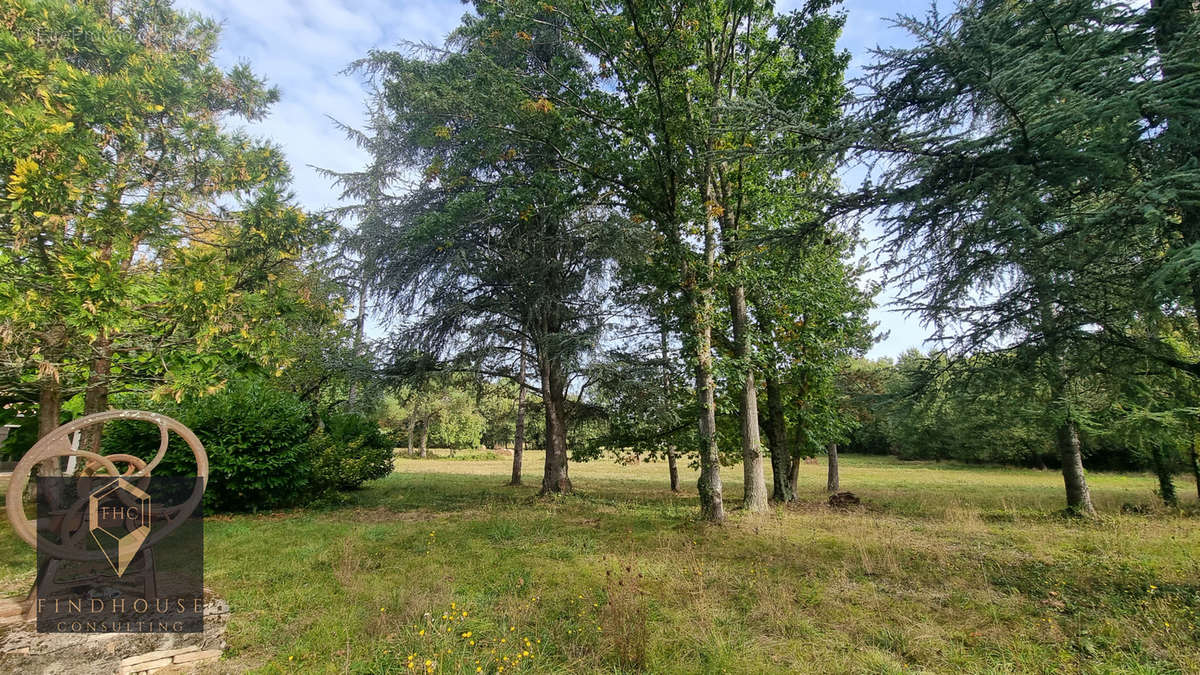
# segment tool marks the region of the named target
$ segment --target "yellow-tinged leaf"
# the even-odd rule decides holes
[[[204,281],[198,280],[193,283],[194,292],[198,293],[202,291],[204,287]]]

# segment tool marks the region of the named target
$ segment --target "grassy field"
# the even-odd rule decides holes
[[[395,474],[361,491],[342,507],[210,519],[206,527],[207,584],[228,600],[234,611],[223,670],[275,672],[701,672],[710,673],[1095,672],[1164,673],[1200,671],[1200,518],[1158,510],[1148,475],[1094,474],[1089,477],[1101,521],[1086,524],[1061,517],[1062,483],[1058,473],[843,457],[842,485],[862,497],[863,506],[844,512],[824,507],[824,463],[802,465],[800,504],[757,516],[734,511],[724,527],[700,525],[693,473],[684,470],[685,493],[667,491],[665,463],[620,466],[606,461],[571,466],[577,496],[537,500],[534,487],[505,488],[508,460],[398,460]],[[12,589],[31,582],[32,553],[5,528],[0,536],[0,576]],[[734,508],[741,495],[740,467],[725,469],[727,504]],[[536,486],[542,457],[530,452],[525,481]],[[1186,511],[1197,512],[1194,484],[1180,483]],[[1125,504],[1145,506],[1149,513],[1122,513]]]

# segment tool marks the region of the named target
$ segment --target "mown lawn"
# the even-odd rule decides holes
[[[1081,523],[1061,517],[1062,485],[1057,473],[843,457],[842,485],[864,500],[857,510],[837,511],[824,506],[824,463],[801,466],[801,504],[757,517],[732,511],[728,524],[716,528],[698,523],[693,473],[684,470],[685,493],[667,491],[665,463],[624,467],[605,461],[571,466],[578,495],[555,499],[535,498],[541,455],[529,453],[526,488],[505,488],[508,460],[399,460],[394,474],[353,495],[344,507],[213,518],[206,524],[206,582],[234,608],[222,670],[274,672],[728,672],[732,673],[1071,672],[1200,673],[1200,517],[1158,510],[1150,476],[1094,473],[1089,477],[1101,522]],[[29,583],[33,555],[5,527],[0,539],[0,573],[9,588]],[[724,470],[728,507],[740,499],[740,466]],[[1180,483],[1187,513],[1198,511],[1193,483]],[[1122,513],[1124,504],[1146,506],[1150,513]]]

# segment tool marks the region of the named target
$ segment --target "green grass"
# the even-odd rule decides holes
[[[693,471],[683,471],[684,494],[667,491],[665,463],[623,467],[606,461],[571,465],[578,495],[553,499],[535,498],[541,454],[528,453],[525,489],[504,487],[509,460],[398,459],[396,473],[355,494],[340,508],[210,518],[206,526],[206,582],[234,608],[223,669],[271,672],[425,672],[427,659],[436,673],[513,672],[1115,673],[1200,672],[1200,518],[1156,508],[1152,477],[1099,473],[1088,476],[1102,520],[1089,524],[1062,517],[1062,477],[1051,472],[843,457],[842,485],[862,497],[862,508],[842,512],[823,506],[824,464],[802,464],[800,504],[758,516],[731,511],[729,523],[718,528],[698,523]],[[0,572],[13,587],[29,581],[33,555],[5,529],[0,539]],[[741,498],[740,466],[723,471],[729,508]],[[1195,486],[1180,482],[1186,511],[1196,511]],[[1122,504],[1146,505],[1149,514],[1122,514]]]

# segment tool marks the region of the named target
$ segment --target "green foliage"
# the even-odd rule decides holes
[[[839,387],[847,393],[848,412],[859,421],[846,451],[893,455],[905,459],[932,459],[1042,467],[1058,465],[1052,433],[1057,422],[1047,386],[1011,356],[983,355],[955,363],[942,356],[924,356],[912,349],[898,359],[856,360],[839,377]],[[1078,382],[1072,397],[1072,415],[1080,422],[1083,451],[1092,469],[1151,470],[1167,476],[1186,469],[1196,427],[1195,387],[1187,376],[1175,371],[1147,371],[1145,359]]]
[[[648,459],[663,458],[669,449],[695,461],[696,431],[694,419],[694,392],[683,384],[683,363],[671,353],[655,354],[649,350],[626,352],[612,350],[592,364],[588,374],[593,383],[587,402],[598,410],[602,429],[584,442],[576,444],[573,456],[582,459],[595,458],[608,451],[622,458],[634,453]]]
[[[150,404],[154,408],[177,419],[191,429],[204,445],[210,463],[210,475],[205,496],[207,510],[212,512],[251,511],[294,506],[305,503],[317,495],[323,486],[314,481],[312,466],[313,448],[308,444],[313,425],[311,408],[294,395],[271,387],[259,380],[239,380],[208,396],[190,398],[180,403]],[[103,442],[106,454],[157,448],[158,430],[144,423],[114,423],[106,426]],[[155,473],[163,475],[195,475],[196,467],[190,451],[182,441],[175,439]]]
[[[486,447],[494,447],[508,444],[514,441],[516,425],[518,398],[518,388],[516,382],[504,380],[492,383],[480,380],[476,385],[477,389],[476,401],[479,414],[482,418],[484,425],[480,441]],[[526,420],[537,419],[530,416],[530,402],[527,394],[526,405]]]
[[[0,373],[8,391],[31,401],[39,390],[62,388],[67,399],[87,386],[93,409],[103,409],[107,389],[157,387],[160,395],[180,397],[252,369],[275,372],[297,361],[296,335],[328,335],[336,304],[320,276],[303,269],[302,257],[327,239],[331,225],[296,208],[287,189],[291,173],[279,150],[236,129],[238,121],[260,119],[278,96],[242,64],[224,72],[213,61],[220,29],[212,22],[155,0],[72,2],[57,0],[17,0],[5,3],[0,29],[0,197]]]
[[[324,418],[324,428],[316,431],[308,440],[312,454],[312,484],[315,490],[340,491],[357,489],[366,481],[381,478],[392,471],[394,445],[375,422],[360,414],[354,413],[334,413]]]
[[[24,407],[6,406],[0,408],[0,425],[17,425],[11,429],[7,437],[0,446],[0,461],[17,461],[26,452],[30,449],[37,439],[38,421],[36,416],[29,410]],[[24,412],[23,416],[18,416],[18,411]]]
[[[380,424],[392,434],[398,443],[417,445],[422,438],[427,446],[458,449],[478,447],[489,421],[484,412],[497,414],[496,406],[501,404],[493,397],[480,398],[475,395],[479,387],[491,387],[491,383],[479,383],[463,377],[429,377],[422,384],[401,386],[392,394],[385,397],[380,414]],[[499,416],[490,420],[493,425],[512,424],[505,421],[502,411]],[[515,391],[514,401],[506,407],[515,413]]]
[[[1199,374],[1189,350],[1176,351],[1175,330],[1195,334],[1197,315],[1188,317],[1186,279],[1192,293],[1200,289],[1200,275],[1165,271],[1173,254],[1197,241],[1200,228],[1197,206],[1196,100],[1200,97],[1200,73],[1195,68],[1200,15],[1188,2],[1132,4],[1091,0],[1015,1],[963,0],[947,15],[932,9],[923,17],[901,17],[897,23],[912,35],[913,45],[880,50],[862,82],[864,93],[845,146],[876,151],[874,171],[847,203],[849,210],[873,209],[886,238],[892,280],[906,286],[898,305],[924,318],[958,370],[982,364],[990,373],[993,357],[1029,376],[1024,385],[1034,396],[959,399],[967,428],[980,418],[1025,414],[1023,403],[1034,399],[1042,409],[1031,417],[1057,440],[1067,489],[1068,509],[1091,515],[1077,439],[1089,424],[1093,380],[1134,354],[1150,355],[1164,365]],[[965,436],[939,425],[926,430]],[[993,447],[1023,445],[991,439]]]

